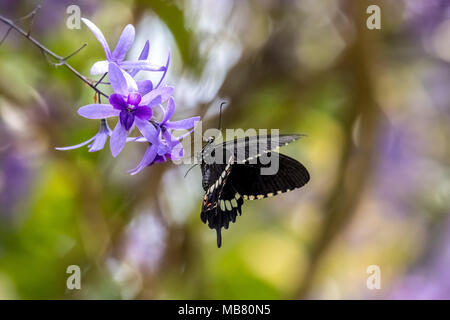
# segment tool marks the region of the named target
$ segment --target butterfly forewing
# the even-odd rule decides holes
[[[211,163],[226,163],[227,159],[232,155],[235,163],[242,163],[246,161],[254,159],[278,148],[286,145],[302,137],[304,135],[269,135],[265,136],[253,136],[241,138],[237,138],[223,143],[206,148],[203,155],[206,162]]]

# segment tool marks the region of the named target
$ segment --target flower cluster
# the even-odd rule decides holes
[[[102,119],[99,131],[95,136],[84,142],[70,147],[56,149],[61,150],[69,150],[88,145],[90,153],[103,149],[108,137],[110,137],[110,149],[115,158],[122,150],[127,142],[143,142],[149,144],[142,160],[130,173],[134,175],[147,166],[170,159],[178,160],[182,157],[184,152],[181,141],[185,136],[191,133],[196,122],[200,120],[198,116],[182,120],[174,121],[170,120],[175,111],[175,102],[172,96],[174,88],[162,84],[170,62],[170,52],[165,66],[155,66],[148,61],[149,49],[149,42],[147,41],[137,61],[126,61],[125,57],[134,42],[135,30],[132,25],[126,25],[114,50],[112,53],[104,36],[98,27],[90,21],[84,18],[82,20],[93,33],[104,49],[106,56],[106,60],[95,62],[90,70],[92,75],[108,74],[110,84],[114,92],[110,95],[108,104],[97,103],[84,106],[77,111],[82,116],[89,119]],[[162,76],[156,86],[149,80],[136,81],[135,76],[140,71],[162,72]],[[118,117],[117,123],[113,131],[109,127],[106,118]],[[177,137],[173,135],[173,130],[190,130],[185,134]],[[158,122],[154,114],[155,108],[161,111],[163,119]],[[134,137],[129,137],[135,126],[142,136]]]

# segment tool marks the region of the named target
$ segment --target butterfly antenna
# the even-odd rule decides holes
[[[190,171],[192,169],[199,164],[195,164],[191,166],[187,171],[184,176],[185,179],[187,175]]]
[[[221,127],[222,121],[222,109],[223,105],[226,105],[227,103],[228,102],[224,101],[220,104],[219,117],[219,122],[218,129],[220,130],[223,128]]]

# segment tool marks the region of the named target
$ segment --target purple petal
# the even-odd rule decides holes
[[[167,142],[171,150],[168,152],[170,160],[177,160],[181,159],[184,155],[184,149],[180,141],[183,137],[177,138],[173,136],[172,135],[169,130],[167,130],[163,132],[163,136],[164,138]],[[190,135],[191,132],[186,133]]]
[[[153,89],[153,85],[151,81],[149,80],[145,80],[141,81],[137,81],[138,91],[142,96],[146,95],[148,93]]]
[[[161,96],[162,100],[162,102],[165,102],[172,94],[174,90],[174,88],[169,86],[164,86],[156,89],[155,91],[157,90]]]
[[[165,77],[166,74],[169,66],[170,62],[171,53],[169,49],[168,57],[165,68],[164,72],[161,78],[155,88],[158,88],[162,82]]]
[[[181,130],[179,129],[186,129],[186,130],[191,128],[194,127],[195,123],[199,121],[200,119],[200,117],[196,116],[198,117],[194,117],[182,120],[170,122],[168,122],[164,125],[168,128]]]
[[[138,87],[136,82],[132,76],[127,72],[123,70],[121,70],[123,75],[125,78],[127,85],[128,92],[138,92]]]
[[[116,157],[121,151],[126,143],[127,134],[128,134],[127,130],[122,126],[120,121],[119,120],[116,126],[111,135],[110,142],[110,147],[113,157]]]
[[[103,149],[104,145],[106,142],[107,137],[110,135],[111,131],[105,119],[102,119],[98,133],[94,136],[86,141],[79,144],[73,146],[60,148],[56,148],[56,150],[70,150],[78,148],[88,144],[93,141],[93,143],[88,146],[89,148],[89,152],[92,152],[97,151]]]
[[[114,63],[110,63],[109,66],[109,77],[111,85],[115,93],[116,93],[120,94],[124,96],[128,96],[128,89],[127,82],[122,72],[118,66]]]
[[[155,159],[152,164],[158,163],[162,163],[166,161],[167,160],[165,156],[166,155],[157,155],[155,158]]]
[[[175,137],[171,134],[170,130],[167,130],[163,131],[163,136],[166,141],[171,149],[170,153],[168,155],[171,160],[177,160],[181,159],[184,155],[184,149],[182,143],[181,145],[181,140],[182,140],[187,136],[191,134],[194,130],[195,129],[191,129],[191,130],[181,136]]]
[[[145,60],[141,60],[137,61],[124,61],[119,64],[122,68],[127,70],[132,69],[150,71],[164,71],[166,67],[162,66],[158,66],[151,63]]]
[[[89,152],[95,152],[103,149],[106,143],[106,141],[109,135],[107,132],[99,132],[95,137],[94,141],[93,142],[89,147]]]
[[[54,149],[61,151],[71,150],[79,148],[88,144],[95,139],[96,135],[88,140],[76,145],[65,147],[57,147]]]
[[[142,97],[141,105],[147,105],[154,99],[159,95],[161,96],[161,101],[164,102],[171,96],[174,90],[174,88],[169,86],[163,86],[165,87],[160,87],[151,91],[147,94]]]
[[[146,167],[150,165],[154,160],[157,154],[157,147],[154,145],[150,145],[147,149],[141,161],[135,168],[128,171],[131,175],[135,175],[136,174]]]
[[[146,105],[151,108],[155,106],[160,105],[162,102],[161,96],[158,96],[155,98]]]
[[[171,148],[167,145],[165,143],[161,143],[158,145],[158,149],[157,154],[160,155],[164,155],[170,152]]]
[[[137,92],[131,92],[133,93],[129,93],[127,101],[128,104],[136,106],[139,105],[139,104],[141,100],[141,95]]]
[[[93,64],[90,71],[91,74],[94,75],[104,74],[104,73],[108,72],[108,68],[109,62],[106,60],[102,60],[104,61],[99,61]]]
[[[116,46],[112,54],[112,58],[118,61],[123,61],[126,55],[126,54],[131,47],[134,41],[135,35],[135,31],[134,27],[130,24],[128,24],[124,29]]]
[[[112,130],[109,127],[107,123],[106,119],[102,119],[100,125],[99,132],[97,133],[107,134],[108,136],[110,135]]]
[[[147,40],[142,50],[138,59],[139,60],[147,60],[147,59],[149,55],[149,41]]]
[[[139,60],[147,60],[149,53],[149,41],[147,40],[142,50],[138,59]],[[133,77],[140,71],[136,69],[134,69],[129,71],[129,74]]]
[[[141,101],[141,105],[147,105],[152,101],[158,96],[160,96],[158,90],[152,90],[147,94],[143,96]]]
[[[140,136],[138,137],[127,137],[127,142],[148,142],[146,138],[145,140],[145,137]]]
[[[167,107],[167,109],[165,113],[162,122],[161,120],[161,125],[165,124],[170,119],[173,114],[175,110],[175,103],[173,98],[171,97],[170,96],[169,101]]]
[[[146,106],[138,106],[133,109],[133,114],[140,119],[146,121],[150,120],[150,119],[152,116],[152,109]]]
[[[123,96],[119,94],[115,93],[110,95],[109,100],[110,103],[115,109],[119,110],[123,110],[127,108],[128,106],[128,105]]]
[[[172,160],[180,160],[184,155],[184,149],[181,143],[179,143],[174,146],[171,151],[169,157]]]
[[[175,138],[179,141],[181,141],[186,137],[192,133],[195,129],[196,128],[192,128],[192,129],[185,133],[180,136],[179,136]]]
[[[85,23],[95,36],[102,46],[105,52],[108,61],[109,60],[111,59],[111,52],[104,36],[98,27],[93,23],[89,20],[85,18],[82,18],[82,21]]]
[[[134,122],[135,117],[133,113],[129,112],[126,110],[122,110],[120,113],[120,122],[125,129],[126,130],[128,131],[130,129]]]
[[[158,130],[151,124],[147,121],[144,121],[138,118],[135,118],[135,123],[139,130],[146,139],[153,144],[157,145],[160,143],[159,138],[158,139],[159,134]]]
[[[172,136],[171,132],[168,130],[164,130],[162,134],[164,138],[167,142],[170,147],[172,147],[181,142],[176,139],[176,138]]]
[[[86,118],[91,119],[101,119],[110,117],[117,116],[119,115],[120,111],[115,109],[110,105],[106,104],[91,104],[82,107],[78,109],[78,114]]]

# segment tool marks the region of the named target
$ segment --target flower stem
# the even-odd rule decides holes
[[[0,16],[0,21],[7,25],[13,29],[26,38],[37,47],[45,54],[52,57],[59,62],[54,65],[58,66],[63,65],[78,77],[82,81],[85,83],[100,95],[104,96],[104,97],[108,98],[109,96],[98,89],[96,85],[95,85],[87,78],[79,72],[72,66],[68,63],[67,63],[66,59],[71,57],[85,47],[82,47],[72,54],[65,58],[56,54],[30,35],[30,32],[27,32],[18,26],[11,20],[1,15]]]

